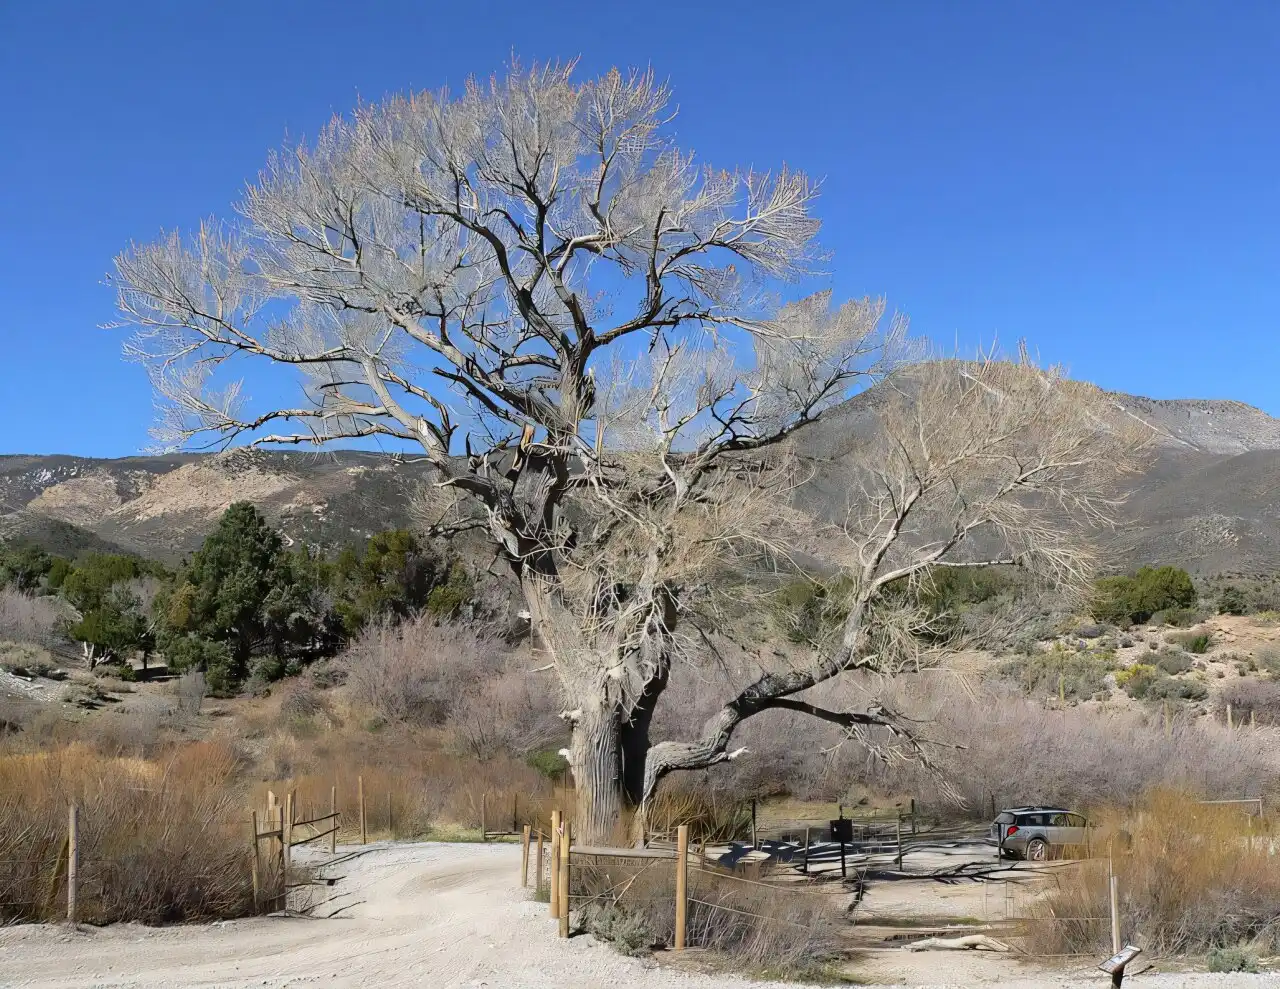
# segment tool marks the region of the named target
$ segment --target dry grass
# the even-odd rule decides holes
[[[63,619],[53,599],[24,594],[9,587],[0,587],[0,640],[35,644],[48,647],[58,643]]]
[[[0,756],[0,921],[53,919],[65,913],[65,843],[69,805],[79,807],[79,913],[82,920],[98,924],[126,920],[157,923],[239,916],[252,911],[252,897],[244,793],[236,783],[237,759],[226,746],[202,743],[182,747],[155,761],[105,757],[82,745],[59,746],[43,752],[15,753]]]
[[[749,805],[738,799],[722,794],[711,788],[700,788],[677,776],[663,784],[647,808],[647,829],[651,834],[674,835],[679,825],[689,825],[690,840],[700,842],[719,842],[750,837],[751,816]]]
[[[269,737],[258,769],[260,781],[253,788],[253,806],[264,807],[268,789],[280,798],[292,787],[302,815],[309,818],[328,811],[334,786],[342,822],[341,840],[353,840],[358,833],[358,779],[363,776],[367,827],[371,838],[432,839],[478,839],[483,801],[489,830],[511,830],[513,805],[518,826],[541,820],[546,827],[552,794],[550,782],[527,764],[503,755],[486,761],[453,754],[434,733],[408,728],[386,728],[372,734],[356,725],[301,738],[282,732]]]
[[[689,906],[685,944],[715,952],[736,968],[761,977],[803,980],[829,976],[842,948],[838,932],[843,923],[836,896],[817,893],[806,887],[748,882],[708,869],[689,869]],[[624,863],[574,866],[572,895],[580,926],[627,954],[641,954],[654,947],[672,945],[674,937],[674,863],[662,860],[644,868]]]
[[[910,682],[903,680],[888,697],[890,706],[926,721],[923,733],[935,740],[965,747],[933,749],[935,761],[971,811],[985,806],[992,796],[1004,806],[1060,802],[1083,808],[1129,804],[1154,788],[1175,788],[1203,798],[1258,797],[1273,787],[1280,776],[1280,763],[1271,738],[1263,732],[1231,731],[1207,718],[1196,718],[1175,702],[1169,703],[1170,723],[1166,734],[1163,709],[1076,707],[1052,710],[997,685],[981,684],[968,691],[949,678]],[[854,751],[845,765],[884,792],[911,793],[936,810],[945,808],[948,802],[934,778],[915,764],[851,764],[859,755]]]
[[[1201,955],[1217,949],[1248,945],[1265,954],[1280,948],[1280,858],[1274,853],[1280,843],[1272,830],[1235,808],[1201,805],[1184,793],[1161,791],[1150,795],[1137,810],[1117,811],[1103,816],[1102,840],[1111,842],[1119,884],[1122,936],[1156,953]],[[1108,863],[1106,858],[1084,864],[1062,877],[1060,889],[1038,903],[1027,933],[1028,948],[1042,954],[1080,953],[1107,954],[1110,948]]]

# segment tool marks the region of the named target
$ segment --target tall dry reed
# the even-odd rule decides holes
[[[236,783],[236,757],[226,746],[194,742],[152,760],[106,757],[83,745],[72,744],[41,751],[0,756],[0,921],[48,920],[65,915],[66,889],[65,849],[70,805],[79,808],[79,919],[96,924],[127,920],[158,923],[242,916],[252,910],[249,829],[243,790]]]
[[[1105,954],[1110,950],[1109,867],[1118,877],[1122,937],[1154,953],[1195,955],[1248,942],[1267,954],[1280,947],[1280,839],[1268,824],[1234,807],[1204,805],[1184,793],[1162,791],[1151,794],[1137,809],[1104,814],[1097,847],[1111,847],[1111,856],[1093,860],[1061,874],[1059,889],[1034,904],[1027,943],[1033,951],[1052,955],[1071,952]]]

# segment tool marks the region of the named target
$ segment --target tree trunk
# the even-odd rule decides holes
[[[624,782],[621,770],[621,735],[617,713],[601,706],[584,707],[573,727],[569,760],[577,796],[577,814],[574,820],[574,835],[585,844],[611,844],[623,839]]]

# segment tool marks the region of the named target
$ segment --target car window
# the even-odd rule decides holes
[[[1069,815],[1061,813],[1051,815],[1050,821],[1050,825],[1056,827],[1065,827],[1069,826]]]
[[[1087,826],[1087,821],[1083,816],[1076,814],[1068,814],[1066,816],[1068,820],[1068,826],[1078,828],[1083,828]]]
[[[1019,819],[1019,823],[1023,826],[1044,826],[1045,818],[1043,814],[1024,814]]]
[[[1015,815],[1008,812],[1001,812],[996,819],[996,823],[1003,824],[1012,824],[1015,820]]]

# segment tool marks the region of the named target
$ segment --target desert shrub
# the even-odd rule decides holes
[[[396,625],[386,621],[369,624],[337,661],[343,665],[352,696],[389,721],[429,725],[442,724],[463,692],[476,680],[494,671],[499,662],[500,643],[482,641],[459,625],[441,624],[425,616]]]
[[[1265,646],[1255,650],[1254,659],[1257,668],[1272,676],[1280,676],[1280,650],[1273,646]]]
[[[568,771],[569,767],[568,762],[559,750],[547,749],[543,749],[529,753],[526,757],[526,764],[551,780],[562,779]]]
[[[1073,700],[1086,700],[1107,692],[1106,680],[1114,655],[1093,655],[1088,653],[1072,652],[1056,647],[1030,656],[1019,656],[1005,661],[997,669],[998,675],[1017,684],[1028,694],[1046,696],[1061,695]]]
[[[469,604],[475,601],[477,594],[473,580],[462,565],[456,563],[449,568],[446,580],[432,589],[427,598],[426,607],[427,612],[439,619],[454,619],[460,617]]]
[[[523,756],[546,747],[553,742],[568,743],[565,727],[557,712],[563,708],[555,702],[557,695],[534,683],[518,662],[514,661],[460,696],[448,719],[447,728],[457,744],[476,758],[487,760],[499,755]]]
[[[96,682],[85,681],[81,680],[69,684],[62,692],[62,700],[66,703],[88,710],[95,710],[110,700],[108,693],[102,685]]]
[[[745,883],[711,869],[690,868],[686,944],[720,954],[737,967],[764,978],[809,978],[830,975],[830,964],[840,956],[842,921],[830,897],[793,884],[763,885]],[[629,954],[639,954],[652,945],[671,944],[674,937],[674,877],[671,870],[638,870],[629,866],[582,865],[574,869],[572,898],[598,897],[579,913],[579,924]]]
[[[502,640],[477,634],[456,623],[439,623],[426,614],[396,626],[384,622],[368,626],[340,659],[352,697],[369,708],[386,723],[444,728],[450,748],[484,760],[503,754],[519,757],[539,750],[565,737],[565,725],[557,716],[561,708],[558,691],[530,675],[526,664],[512,655]]]
[[[0,695],[0,737],[7,734],[21,732],[26,729],[42,706],[39,702],[20,697]]]
[[[639,911],[631,911],[611,903],[601,905],[587,904],[580,913],[579,924],[599,940],[609,943],[620,953],[627,956],[640,956],[655,946],[655,935],[648,929],[645,916]]]
[[[1280,725],[1280,682],[1269,680],[1237,681],[1224,685],[1215,699],[1215,713],[1225,724],[1227,704],[1231,705],[1234,720],[1238,723],[1250,721],[1259,725]]]
[[[986,806],[992,794],[1005,806],[1058,803],[1085,808],[1105,803],[1126,804],[1155,787],[1175,787],[1207,799],[1255,796],[1280,780],[1280,759],[1264,733],[1228,731],[1223,725],[1174,709],[1166,736],[1161,713],[1130,709],[1105,712],[1079,707],[1048,709],[1041,703],[991,681],[969,690],[948,679],[922,675],[903,679],[878,695],[887,707],[929,722],[929,737],[965,748],[932,752],[939,778],[913,763],[893,766],[869,762],[853,746],[839,754],[833,771],[885,794],[911,793],[922,803],[941,810],[954,806],[938,780],[945,779],[971,811]]]
[[[1168,676],[1163,676],[1158,678],[1148,686],[1144,697],[1149,700],[1166,700],[1197,701],[1204,700],[1208,695],[1208,690],[1205,685],[1195,680],[1177,678]]]
[[[1258,973],[1258,964],[1256,956],[1246,948],[1242,946],[1215,948],[1210,951],[1206,959],[1208,971],[1216,973],[1244,972],[1251,973]]]
[[[1156,613],[1178,608],[1188,608],[1195,604],[1198,595],[1188,572],[1175,567],[1163,566],[1158,568],[1142,567],[1132,576],[1115,576],[1097,580],[1091,610],[1096,620],[1116,624],[1127,624],[1147,621]]]
[[[46,649],[26,642],[19,643],[4,641],[0,641],[0,667],[14,674],[27,677],[38,676],[53,679],[63,679],[63,674],[55,665],[52,654]]]
[[[1170,626],[1180,628],[1189,628],[1204,621],[1209,617],[1208,613],[1197,608],[1172,608],[1165,611],[1161,611],[1152,615],[1150,620],[1153,624]]]
[[[22,592],[10,587],[0,587],[0,640],[32,644],[49,647],[58,643],[64,622],[55,600]]]
[[[1235,809],[1199,805],[1188,795],[1174,792],[1152,793],[1135,812],[1119,811],[1102,816],[1106,830],[1128,832],[1132,841],[1113,845],[1126,935],[1141,931],[1147,949],[1166,954],[1197,954],[1234,949],[1242,943],[1257,943],[1275,949],[1280,932],[1274,921],[1280,910],[1280,859],[1268,853],[1272,839],[1250,840],[1254,823]],[[1028,932],[1029,946],[1038,953],[1088,952],[1105,955],[1111,948],[1107,921],[1056,921],[1052,918],[1106,917],[1108,913],[1107,863],[1104,858],[1060,877],[1060,887],[1037,904]]]
[[[205,674],[196,669],[189,669],[174,681],[174,694],[178,700],[178,710],[187,715],[196,716],[205,703],[205,694],[207,690],[205,683]]]
[[[1187,672],[1192,668],[1193,662],[1188,654],[1181,649],[1162,649],[1157,653],[1155,666],[1162,672],[1168,675],[1174,675]]]
[[[1232,584],[1222,588],[1217,601],[1217,609],[1219,614],[1244,615],[1248,609],[1248,602],[1243,592]]]
[[[199,742],[174,751],[158,761],[109,758],[77,745],[0,757],[0,921],[33,921],[57,918],[65,902],[64,882],[50,883],[65,834],[67,807],[74,802],[80,809],[80,916],[94,924],[128,921],[163,923],[240,916],[252,911],[249,853],[244,838],[244,796],[235,783],[237,760],[229,748]]]
[[[1207,652],[1212,644],[1212,632],[1199,632],[1185,631],[1170,633],[1165,636],[1165,641],[1180,647],[1190,653],[1199,655]]]
[[[1129,667],[1116,673],[1115,677],[1117,685],[1132,697],[1140,699],[1146,696],[1150,687],[1162,676],[1155,665],[1143,663],[1135,663]]]

